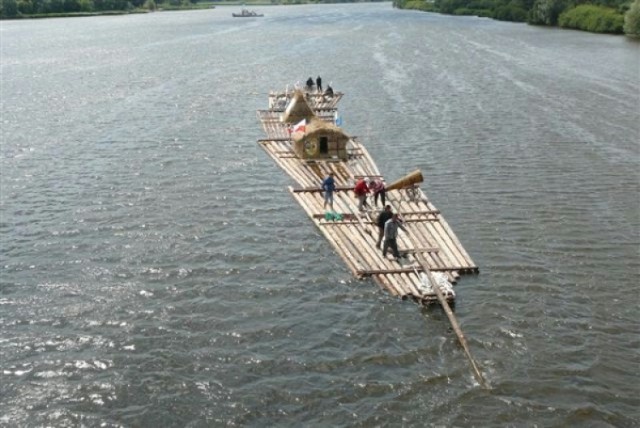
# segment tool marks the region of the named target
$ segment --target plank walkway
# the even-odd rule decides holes
[[[346,263],[353,275],[359,278],[370,277],[378,284],[393,295],[403,298],[411,298],[421,303],[431,303],[438,299],[421,265],[420,260],[432,272],[447,300],[454,301],[455,295],[452,286],[462,274],[479,272],[477,267],[437,208],[431,203],[419,187],[387,191],[387,202],[404,220],[408,233],[399,232],[398,247],[405,256],[398,261],[385,258],[376,244],[379,231],[374,221],[382,207],[358,214],[357,201],[352,191],[355,181],[362,177],[384,178],[366,149],[357,137],[352,137],[347,146],[348,160],[306,161],[299,158],[293,150],[285,124],[279,120],[283,110],[281,105],[276,106],[270,102],[273,108],[257,111],[258,117],[267,136],[257,142],[266,152],[296,183],[288,188],[292,195]],[[331,171],[335,174],[337,190],[334,195],[334,210],[342,215],[342,221],[326,220],[321,182]],[[332,121],[337,110],[335,103],[329,106],[323,101],[309,104],[322,120]]]

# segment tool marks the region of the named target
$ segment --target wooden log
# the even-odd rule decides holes
[[[364,223],[358,214],[353,211],[350,206],[351,205],[346,205],[342,204],[341,200],[337,198],[334,198],[334,204],[338,203],[338,205],[343,207],[344,208],[357,219],[358,222],[362,227],[366,234],[372,235],[371,231],[369,229]]]
[[[284,125],[280,120],[281,112],[270,110],[257,112],[268,138],[258,142],[268,154],[296,183],[291,192],[341,257],[345,260],[355,276],[371,275],[378,284],[393,294],[405,297],[410,294],[425,301],[432,298],[421,293],[419,285],[420,277],[406,267],[396,266],[396,262],[383,258],[380,251],[374,246],[379,229],[373,224],[372,213],[368,213],[368,219],[358,216],[354,198],[350,196],[354,179],[364,177],[383,178],[370,154],[357,137],[352,137],[348,144],[349,161],[338,161],[320,160],[312,162],[303,161],[294,153]],[[421,190],[416,187],[416,199],[408,199],[405,190],[388,190],[387,200],[397,205],[414,239],[410,239],[402,233],[398,239],[400,247],[410,261],[416,261],[416,256],[421,256],[429,270],[445,272],[447,277],[455,280],[461,272],[477,269],[446,224],[439,211],[428,200]],[[335,208],[343,214],[343,220],[337,222],[324,220],[324,203],[319,186],[322,180],[332,170],[335,174],[338,188],[334,197]],[[317,112],[325,111],[320,115],[322,119],[332,120],[335,109],[322,110],[323,104],[315,104],[311,107]]]
[[[358,273],[362,268],[363,266],[357,263],[355,257],[351,257],[349,251],[343,246],[339,244],[339,240],[335,238],[335,236],[331,230],[320,228],[321,232],[347,264],[354,276],[358,277],[362,276]],[[300,197],[292,192],[291,192],[293,196],[304,209],[308,213],[312,212],[311,211],[304,200]]]
[[[403,278],[407,284],[407,285],[413,296],[414,296],[418,299],[421,299],[424,294],[421,290],[418,289],[412,278],[413,274],[417,276],[417,274],[414,270],[413,272],[407,273],[402,273],[400,274],[401,278]]]
[[[410,219],[402,218],[402,222],[405,223],[416,223],[433,222],[437,222],[440,220],[438,219]]]
[[[399,252],[403,253],[410,254],[415,254],[416,252],[427,253],[436,253],[440,251],[440,249],[435,247],[428,247],[424,248],[418,248],[406,249],[402,251]]]
[[[446,256],[450,264],[461,266],[466,266],[467,264],[466,260],[462,257],[454,243],[449,240],[446,234],[441,234],[437,224],[433,224],[429,223],[431,224],[426,224],[426,228],[429,229],[430,233],[439,240],[439,245],[443,250],[442,254]]]
[[[428,234],[436,238],[438,245],[444,249],[451,260],[450,265],[451,263],[462,266],[466,265],[464,258],[460,258],[460,256],[454,243],[450,242],[447,237],[437,232],[438,229],[436,224],[434,222],[433,226],[427,223],[426,228],[431,230]],[[398,209],[402,205],[403,201],[398,202]],[[419,200],[426,205],[426,203],[420,198]],[[440,220],[438,217],[438,222]]]
[[[458,323],[456,318],[442,292],[436,282],[430,270],[424,265],[422,263],[418,255],[418,259],[426,274],[432,287],[431,287],[435,292],[441,305],[445,311],[458,339],[471,366],[474,377],[483,388],[488,389],[488,386],[473,357],[468,346],[466,339]]]
[[[416,170],[386,186],[388,190],[400,189],[412,186],[417,183],[420,183],[424,181],[422,174],[420,170]]]
[[[457,237],[453,232],[450,227],[448,223],[444,218],[441,222],[443,228],[447,233],[447,235],[452,242],[456,244],[456,246],[463,257],[466,261],[469,266],[476,266],[476,265],[464,248]]]
[[[411,211],[398,209],[398,211],[399,215],[403,217],[408,216],[419,215],[417,216],[424,215],[432,215],[440,214],[440,210],[419,210],[419,209]]]
[[[387,279],[386,275],[374,275],[373,278],[375,282],[379,285],[379,287],[390,292],[393,296],[400,296],[402,299],[404,296],[401,289],[397,288],[393,283]]]
[[[297,193],[307,192],[310,193],[324,192],[324,189],[316,187],[309,187],[307,188],[294,188],[293,191]],[[350,191],[354,190],[352,186],[336,186],[336,192],[341,191]]]
[[[286,141],[288,142],[292,140],[290,138],[282,137],[272,137],[270,138],[264,139],[260,139],[258,140],[259,144],[260,142],[279,141]]]
[[[415,267],[406,267],[385,269],[373,270],[368,270],[364,269],[358,271],[358,275],[367,276],[378,274],[393,274],[408,273],[413,272],[415,268],[419,271],[422,270],[422,267]],[[459,267],[436,267],[429,270],[436,272],[445,272],[463,270],[463,268]]]
[[[356,245],[353,238],[349,236],[349,232],[343,227],[333,229],[334,233],[341,238],[342,245],[349,247],[352,254],[359,259],[361,265],[365,265],[371,267],[372,263],[368,256],[361,245]]]

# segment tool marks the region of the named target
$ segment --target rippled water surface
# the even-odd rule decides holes
[[[621,37],[548,29],[481,19],[398,11],[386,4],[262,7],[262,19],[232,19],[234,8],[127,16],[1,22],[1,82],[0,426],[124,426],[128,427],[299,426],[640,426],[640,359],[638,276],[640,272],[640,45]],[[458,281],[456,314],[491,390],[477,386],[445,315],[439,308],[423,309],[386,295],[371,280],[357,281],[285,190],[290,181],[255,143],[263,135],[254,111],[267,106],[266,92],[319,74],[346,95],[341,104],[345,131],[362,139],[388,179],[420,167],[425,177],[424,190],[441,210],[482,272]]]

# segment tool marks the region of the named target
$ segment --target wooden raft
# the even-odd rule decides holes
[[[335,110],[338,103],[344,94],[340,92],[334,92],[333,96],[328,96],[321,93],[312,92],[305,90],[305,97],[309,105],[315,110],[322,109],[326,110],[331,109]],[[289,91],[279,92],[269,92],[269,111],[277,111],[281,112],[284,111],[293,94],[293,90]]]
[[[347,147],[349,160],[309,161],[299,158],[293,150],[291,142],[287,137],[286,125],[279,120],[279,113],[274,109],[258,112],[258,116],[268,137],[257,142],[266,152],[297,184],[288,188],[292,195],[346,263],[357,278],[369,277],[393,295],[403,298],[412,298],[421,303],[430,303],[438,300],[419,262],[424,263],[431,272],[439,276],[438,284],[448,300],[454,300],[455,294],[451,286],[462,273],[477,273],[478,269],[438,210],[418,187],[387,191],[386,203],[391,205],[394,211],[400,214],[409,233],[399,232],[398,249],[406,255],[399,262],[383,257],[381,249],[375,247],[379,231],[375,221],[381,207],[359,214],[356,199],[352,191],[355,181],[361,177],[384,178],[364,146],[355,137],[350,140]],[[342,215],[342,221],[326,220],[321,182],[330,172],[334,172],[337,189],[334,195],[334,211]],[[322,117],[322,109],[315,109],[318,116]],[[368,204],[374,204],[371,197]]]

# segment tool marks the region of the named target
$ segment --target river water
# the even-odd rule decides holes
[[[204,427],[209,426],[252,426],[640,427],[640,354],[638,277],[640,270],[640,44],[621,37],[551,29],[481,19],[392,10],[390,3],[258,8],[264,19],[232,19],[234,8],[110,17],[9,21],[0,23],[2,97],[0,307],[0,426]],[[444,215],[481,271],[458,282],[456,314],[491,391],[478,387],[444,313],[439,308],[423,309],[385,294],[371,280],[355,281],[342,261],[285,190],[291,181],[255,143],[264,136],[254,112],[267,106],[266,93],[318,75],[346,95],[340,105],[346,133],[359,136],[389,180],[420,167],[426,180],[422,188]]]

